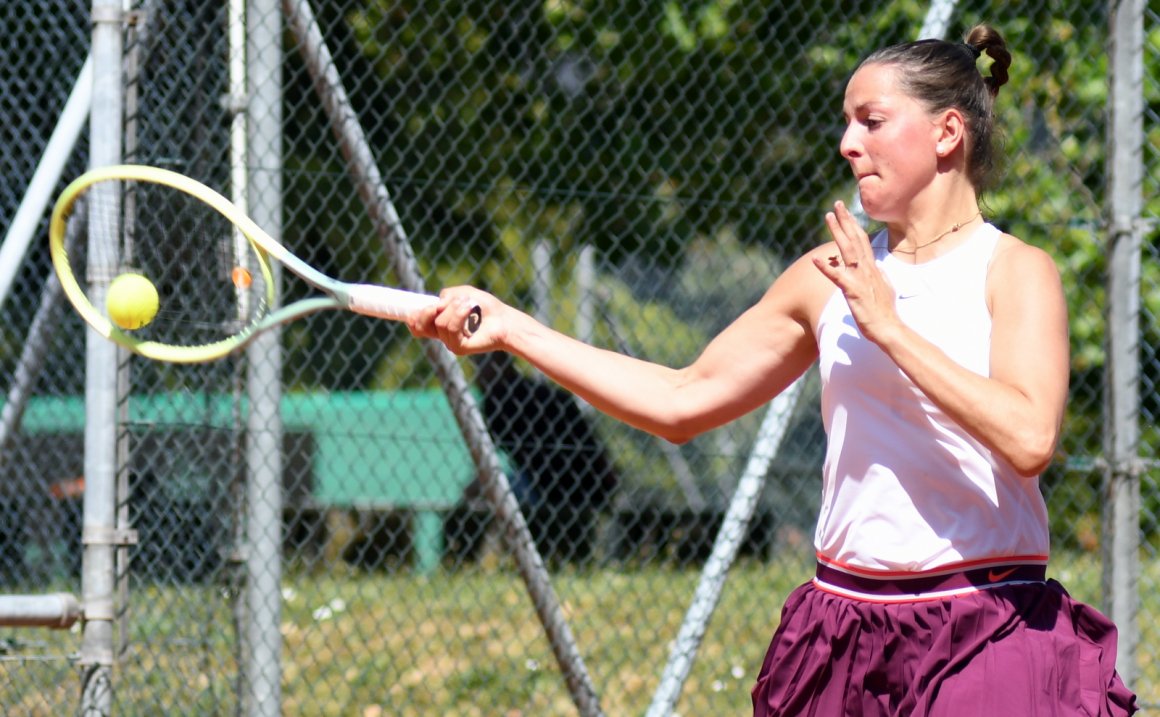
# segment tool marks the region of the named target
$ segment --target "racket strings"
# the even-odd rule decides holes
[[[112,180],[96,183],[83,195],[89,216],[89,231],[116,232],[115,242],[86,242],[98,251],[110,252],[88,266],[107,267],[98,271],[106,281],[123,272],[141,273],[154,283],[160,298],[158,313],[151,323],[133,333],[139,339],[177,346],[196,346],[214,343],[251,330],[270,310],[261,271],[255,269],[263,260],[226,217],[200,200],[174,188],[155,183],[124,180]],[[86,294],[92,297],[93,273],[87,270]]]

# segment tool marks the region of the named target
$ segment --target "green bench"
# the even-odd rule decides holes
[[[284,432],[309,434],[312,451],[305,495],[313,508],[407,511],[414,515],[411,538],[417,568],[424,571],[437,567],[443,552],[442,513],[455,505],[477,472],[445,396],[440,390],[405,390],[385,392],[344,392],[285,394],[280,407]],[[175,393],[135,397],[130,400],[129,422],[138,426],[233,429],[236,413],[232,396]],[[84,405],[81,397],[36,397],[27,406],[21,430],[26,434],[81,433],[84,425]],[[291,495],[300,492],[297,486],[288,489]]]

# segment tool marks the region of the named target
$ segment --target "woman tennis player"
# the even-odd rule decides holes
[[[881,49],[862,61],[846,86],[841,154],[849,161],[866,213],[885,227],[871,239],[840,202],[824,217],[833,241],[809,252],[783,273],[759,301],[711,341],[692,365],[676,370],[592,347],[555,332],[486,293],[465,286],[443,291],[441,302],[407,322],[415,336],[438,338],[459,355],[500,349],[519,355],[597,408],[631,425],[678,443],[763,406],[817,361],[822,381],[821,409],[828,439],[816,536],[817,576],[790,594],[752,692],[754,715],[1019,715],[1126,715],[1136,711],[1135,698],[1115,672],[1116,630],[1109,620],[1045,577],[1049,546],[1047,513],[1037,480],[1053,456],[1067,399],[1069,367],[1066,307],[1059,274],[1050,256],[986,222],[978,203],[995,170],[993,101],[1007,79],[1011,56],[999,32],[978,25],[963,43],[927,40]],[[477,304],[483,311],[482,329],[470,337],[461,329],[469,309]],[[977,67],[980,52],[993,60],[987,77]]]

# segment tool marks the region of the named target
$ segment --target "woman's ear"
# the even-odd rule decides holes
[[[966,124],[962,113],[958,110],[953,108],[945,111],[936,122],[936,143],[935,150],[937,155],[941,158],[949,156],[965,141],[966,133]]]

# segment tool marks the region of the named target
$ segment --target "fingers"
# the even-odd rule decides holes
[[[456,299],[451,290],[444,290],[434,303],[411,312],[404,322],[414,336],[422,338],[439,338],[440,324],[445,321],[449,310],[459,310],[456,304],[466,302],[463,298]]]
[[[450,350],[458,356],[494,349],[500,333],[496,330],[502,322],[500,318],[502,305],[489,294],[468,286],[446,288],[440,292],[438,301],[415,312],[408,317],[405,323],[414,337],[440,340]]]
[[[843,202],[839,201],[834,204],[834,210],[825,214],[825,221],[838,253],[829,255],[823,259],[815,258],[814,263],[821,272],[834,283],[845,290],[850,284],[853,273],[858,271],[862,266],[873,266],[873,255],[868,236]]]
[[[828,256],[826,261],[831,268],[843,268],[856,269],[860,263],[859,261],[852,261],[844,262],[838,254]]]
[[[841,264],[856,267],[872,255],[869,238],[856,219],[842,201],[836,201],[832,212],[827,212],[825,219],[829,231],[839,251]]]
[[[478,303],[467,297],[460,297],[450,302],[447,307],[436,319],[436,324],[450,333],[464,338],[469,337],[476,333],[482,325],[482,310]]]
[[[419,338],[434,338],[433,321],[438,312],[439,308],[437,304],[433,304],[413,311],[408,315],[403,322],[414,337]]]
[[[839,254],[835,254],[825,257],[813,257],[814,266],[835,285],[845,291],[851,288],[858,269],[862,265],[860,261],[844,262]]]

